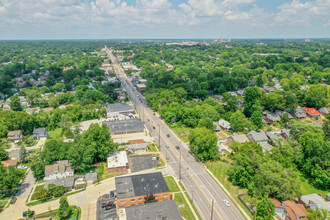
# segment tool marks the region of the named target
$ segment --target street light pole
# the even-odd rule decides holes
[[[212,198],[212,203],[211,216],[211,220],[213,219],[213,210],[214,200]]]

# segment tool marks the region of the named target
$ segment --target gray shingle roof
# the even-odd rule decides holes
[[[48,189],[49,184],[61,185],[65,187],[66,188],[73,188],[74,184],[74,179],[76,178],[72,177],[66,177],[66,178],[50,180],[47,180],[45,183],[44,188]]]
[[[250,134],[249,132],[247,136],[252,140],[256,142],[268,141],[268,137],[266,136],[265,132],[261,131],[262,132],[257,132],[253,130],[252,132],[251,130]]]
[[[128,120],[124,120],[112,121],[102,122],[105,123],[109,128],[110,132],[116,132],[131,131],[142,130],[144,129],[144,125],[141,120],[142,119],[132,119]]]
[[[126,214],[126,218],[128,219],[143,220],[149,219],[158,220],[166,219],[167,220],[182,220],[182,217],[174,200],[164,200],[166,201],[149,203],[136,206],[132,206],[128,207],[125,208]]]
[[[161,172],[155,172],[157,173],[152,173],[146,174],[136,175],[121,177],[116,177],[115,180],[117,194],[117,198],[119,199],[128,198],[132,197],[145,195],[150,194],[154,194],[158,193],[169,192],[169,189],[165,181]]]
[[[125,103],[116,103],[112,104],[107,104],[106,107],[107,111],[110,112],[130,112],[134,113],[134,108],[131,106]]]
[[[245,134],[241,134],[233,133],[233,135],[229,138],[232,139],[234,141],[236,141],[240,143],[248,142],[249,141],[246,135]]]

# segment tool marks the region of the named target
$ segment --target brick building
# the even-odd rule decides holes
[[[108,173],[127,173],[128,165],[128,160],[126,151],[118,151],[116,152],[110,152],[107,158],[107,161]]]
[[[117,203],[118,207],[128,207],[133,205],[137,205],[146,203],[146,199],[149,199],[159,201],[170,200],[170,192],[161,172],[152,173],[137,175],[121,177],[116,177],[115,182],[117,194]]]

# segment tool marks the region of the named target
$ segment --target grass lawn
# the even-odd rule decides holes
[[[232,161],[228,160],[227,161],[229,162],[218,161],[212,162],[208,162],[205,164],[208,168],[217,178],[224,186],[229,192],[236,201],[245,211],[251,217],[250,213],[243,204],[239,201],[238,196],[240,194],[246,193],[247,191],[247,189],[242,189],[237,186],[234,186],[228,179],[227,173],[228,171],[231,167],[230,162]]]
[[[101,177],[100,181],[105,179],[117,176],[119,176],[119,173],[113,173],[109,174],[108,171],[107,163],[106,162],[102,162],[103,167],[104,167],[103,171],[103,175]]]
[[[56,128],[55,130],[49,131],[48,132],[49,137],[53,139],[56,139],[61,138],[62,128]]]
[[[180,191],[180,190],[176,182],[172,176],[168,176],[164,177],[164,178],[169,188],[170,192],[176,192]]]
[[[184,218],[188,220],[193,219],[195,219],[193,214],[182,194],[183,193],[175,193],[174,198],[175,201],[178,206],[181,205],[183,205],[185,206],[180,208],[178,207],[178,208],[181,214]]]
[[[309,183],[307,178],[301,173],[300,174],[300,179],[301,181],[300,188],[302,195],[305,195],[314,193],[318,194],[322,194],[322,197],[325,199],[328,192],[328,191],[320,189],[318,189],[314,187]]]
[[[193,206],[193,202],[189,196],[187,192],[185,192],[185,194],[192,205],[193,208],[198,217],[198,219],[202,220],[200,219],[202,219],[199,214],[195,206],[194,204]]]
[[[53,216],[52,217],[56,220],[60,220],[69,219],[67,220],[71,219],[70,220],[74,218],[78,219],[79,212],[78,209],[73,209],[69,217],[68,215],[66,218],[62,218],[60,219],[57,215],[57,214]]]
[[[174,125],[170,125],[170,127],[173,131],[181,140],[182,141],[186,143],[188,142],[188,136],[190,132],[193,129],[182,126],[180,126],[176,124],[172,124]]]
[[[43,185],[39,185],[36,187],[34,192],[31,198],[31,200],[35,200],[36,198],[35,197],[35,193],[44,187],[44,183]]]
[[[7,203],[9,199],[4,199],[6,200],[1,200],[0,203],[0,212],[2,208],[5,207],[5,206]]]
[[[158,152],[157,149],[159,149],[157,145],[155,144],[149,144],[148,149],[148,151],[153,152]]]
[[[293,120],[294,124],[301,125],[306,125],[309,123],[305,123],[307,122],[302,120],[302,121],[296,119],[292,119],[292,122]]]

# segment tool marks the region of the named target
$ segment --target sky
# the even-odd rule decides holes
[[[0,40],[32,39],[208,39],[229,38],[233,39],[256,38],[330,38],[330,0],[0,0]]]

